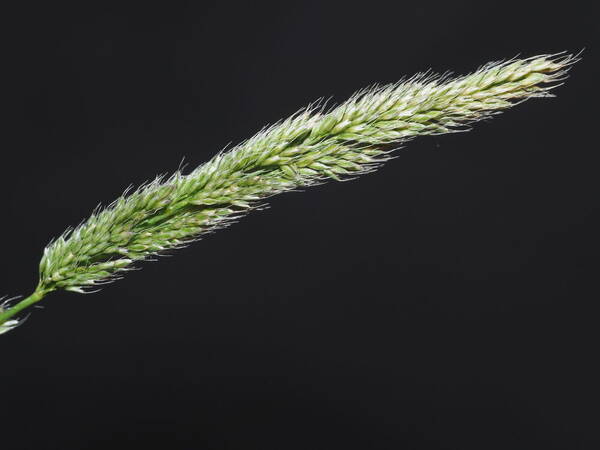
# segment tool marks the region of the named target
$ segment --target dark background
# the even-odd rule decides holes
[[[347,2],[251,3],[22,3],[4,10],[2,21],[2,178],[2,263],[0,295],[28,294],[35,285],[40,254],[48,240],[87,217],[98,202],[109,203],[128,186],[177,169],[183,157],[191,168],[207,160],[229,142],[236,143],[321,96],[342,101],[359,88],[428,69],[465,73],[490,60],[587,48],[557,98],[532,100],[467,133],[417,139],[376,174],[273,198],[272,207],[143,269],[91,296],[55,292],[22,328],[0,338],[0,448],[58,450],[157,448],[166,449],[599,449],[598,288],[600,212],[597,139],[598,87],[597,24],[594,12],[572,2],[550,8],[533,2],[505,3],[367,2],[353,5]]]

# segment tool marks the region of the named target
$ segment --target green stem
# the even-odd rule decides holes
[[[34,292],[31,295],[17,303],[8,309],[0,312],[0,326],[6,322],[15,315],[43,299],[51,290],[38,286]]]

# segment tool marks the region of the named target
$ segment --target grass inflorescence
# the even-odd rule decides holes
[[[85,222],[54,240],[46,247],[39,268],[39,285],[31,296],[16,304],[0,306],[0,334],[16,326],[15,314],[38,301],[50,292],[61,289],[80,293],[91,292],[131,270],[136,262],[188,244],[207,233],[224,227],[261,205],[269,196],[333,180],[346,180],[372,171],[392,157],[391,153],[414,137],[465,131],[473,123],[492,116],[520,102],[531,98],[553,96],[549,91],[562,81],[571,65],[579,59],[575,56],[562,53],[487,64],[471,74],[454,78],[447,75],[422,74],[388,85],[371,87],[358,92],[345,102],[327,110],[316,104],[301,110],[289,118],[264,129],[251,138],[229,150],[218,154],[209,161],[187,174],[178,171],[169,177],[159,177],[134,191],[123,195],[104,209],[97,209]]]

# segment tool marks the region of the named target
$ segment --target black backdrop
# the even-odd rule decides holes
[[[492,59],[588,48],[555,99],[531,100],[468,133],[417,139],[378,172],[347,183],[336,183],[274,198],[269,208],[143,269],[93,295],[54,293],[23,327],[0,338],[0,448],[45,450],[158,448],[167,449],[591,449],[599,447],[598,290],[600,205],[596,132],[598,64],[595,15],[573,3],[551,8],[532,2],[507,3],[407,2],[236,4],[227,2],[95,3],[66,4],[47,2],[14,5],[3,12],[2,157],[2,263],[0,295],[26,294],[35,286],[38,260],[47,240],[88,216],[98,202],[108,203],[128,186],[177,169],[183,157],[194,168],[230,142],[237,142],[322,95],[341,102],[357,88],[426,70],[467,72]]]

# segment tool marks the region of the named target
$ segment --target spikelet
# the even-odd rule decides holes
[[[83,293],[92,291],[132,269],[135,262],[187,244],[207,233],[224,227],[261,205],[270,196],[331,180],[345,180],[373,171],[390,158],[392,152],[416,136],[468,131],[470,124],[492,116],[520,102],[531,98],[553,96],[549,91],[564,79],[569,68],[579,59],[575,56],[560,53],[486,64],[471,74],[455,78],[428,74],[420,74],[393,84],[363,89],[339,106],[326,110],[316,105],[303,109],[291,117],[261,131],[253,137],[226,152],[222,152],[186,175],[178,171],[168,178],[160,177],[129,194],[125,194],[103,210],[97,210],[81,225],[66,232],[47,246],[40,264],[40,283],[36,291],[44,294],[59,289]],[[14,326],[0,310],[0,324],[5,328]]]
[[[0,335],[5,333],[15,328],[21,324],[25,320],[23,319],[19,320],[8,320],[0,324]],[[15,298],[9,299],[5,299],[3,296],[0,300],[0,315],[10,308],[10,302]]]

